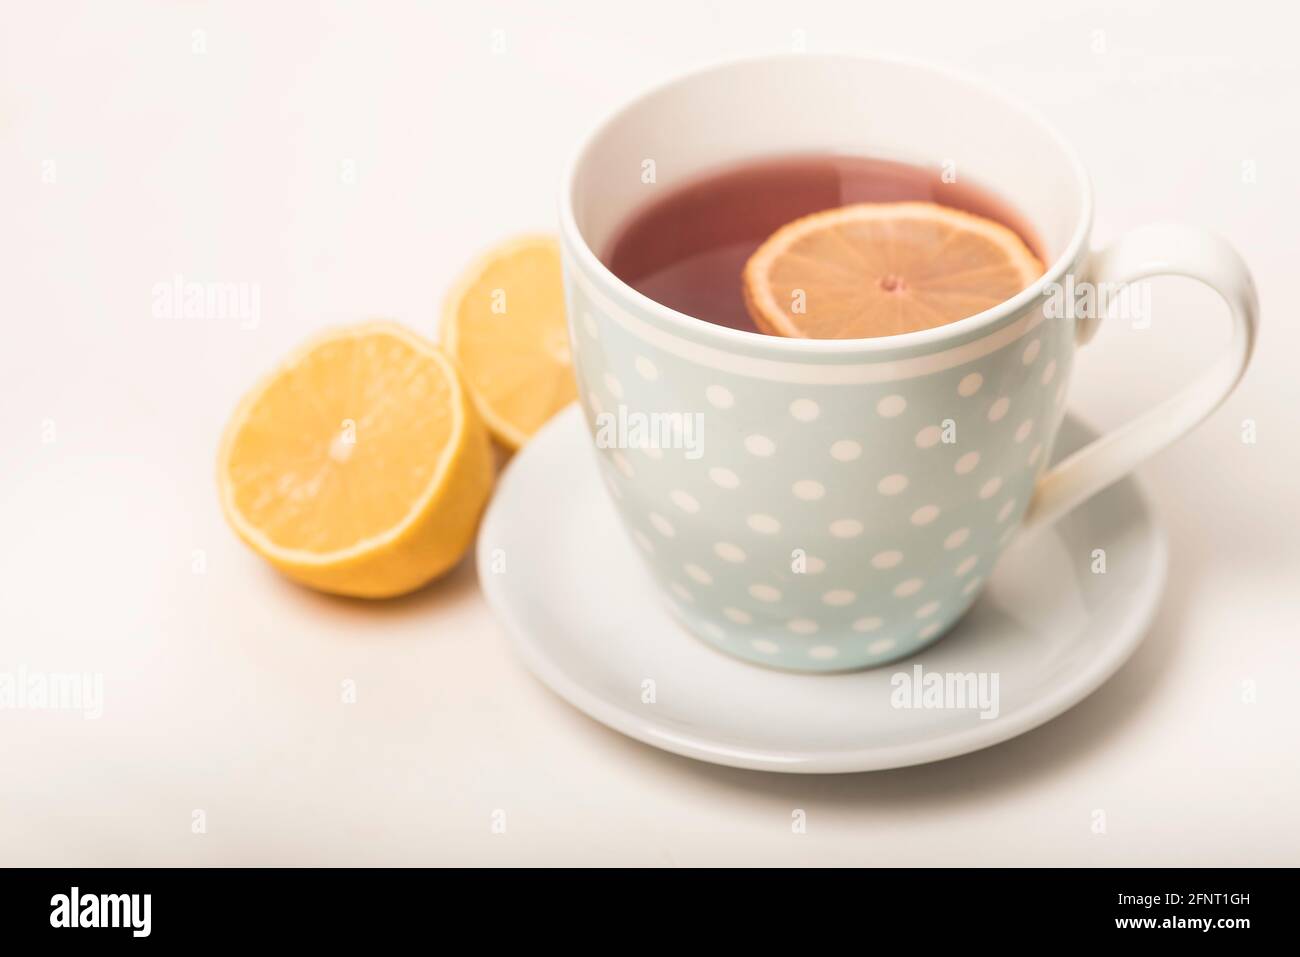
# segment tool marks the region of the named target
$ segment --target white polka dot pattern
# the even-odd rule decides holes
[[[825,496],[825,486],[820,482],[814,479],[801,479],[793,484],[792,491],[796,498],[806,501],[817,501]]]
[[[635,366],[636,370],[641,377],[648,381],[655,381],[658,377],[658,370],[656,365],[650,360],[643,356],[638,356],[635,361]]]
[[[877,413],[884,418],[894,418],[902,414],[908,405],[903,395],[891,394],[880,399],[876,406]]]
[[[908,655],[950,628],[978,596],[1002,549],[1013,539],[1062,417],[1073,347],[1069,323],[1041,322],[1024,335],[961,361],[898,372],[889,361],[865,352],[844,366],[831,351],[783,357],[798,372],[787,380],[767,377],[766,358],[741,373],[734,366],[763,351],[738,347],[729,364],[714,362],[706,350],[684,352],[664,345],[682,330],[660,328],[652,338],[602,312],[606,308],[579,287],[571,290],[575,330],[571,339],[581,399],[594,434],[602,421],[625,415],[627,434],[598,448],[603,480],[629,531],[629,549],[649,567],[684,627],[726,652],[770,665],[808,671],[832,671],[878,664]],[[656,431],[655,414],[676,420]]]
[[[837,440],[831,447],[830,452],[832,458],[840,462],[850,462],[858,460],[862,453],[862,447],[858,442],[848,439]]]

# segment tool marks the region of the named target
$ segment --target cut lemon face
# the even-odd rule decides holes
[[[854,204],[805,216],[778,229],[749,259],[743,272],[744,295],[749,313],[760,330],[773,335],[812,338],[857,338],[887,336],[932,328],[976,314],[1004,302],[1028,286],[1043,273],[1042,264],[1015,232],[991,220],[928,202]]]
[[[379,322],[331,331],[304,346],[246,396],[229,422],[218,457],[218,487],[224,513],[240,538],[288,577],[322,591],[371,599],[408,593],[451,568],[467,550],[494,480],[486,431],[451,362],[428,342],[394,323]]]
[[[548,419],[575,399],[577,393],[570,356],[558,243],[549,236],[526,236],[507,241],[489,251],[466,270],[447,299],[441,320],[444,347],[457,363],[492,435],[511,450],[521,447]]]

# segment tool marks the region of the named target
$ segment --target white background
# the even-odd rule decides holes
[[[0,709],[0,864],[298,863],[1300,863],[1300,614],[1297,265],[1297,23],[1279,2],[1080,4],[741,3],[645,4],[6,3],[0,40],[0,270],[4,308],[0,379],[0,668],[104,673],[104,716]],[[1255,269],[1264,311],[1259,352],[1242,388],[1203,428],[1142,470],[1171,537],[1170,586],[1146,643],[1117,677],[1070,713],[1010,744],[934,766],[837,778],[784,777],[705,766],[633,743],[581,716],[522,671],[483,602],[470,564],[411,598],[373,606],[319,596],[282,581],[234,539],[218,511],[213,479],[217,435],[243,390],[314,329],[383,314],[431,334],[447,283],[477,250],[515,231],[551,227],[559,171],[581,131],[626,97],[681,70],[733,55],[788,51],[801,29],[809,52],[879,52],[919,57],[983,75],[1049,114],[1088,163],[1098,192],[1097,243],[1150,219],[1184,219],[1226,233]],[[1156,283],[1154,329],[1107,328],[1080,359],[1070,405],[1093,423],[1110,427],[1157,400],[1206,364],[1227,336],[1220,302],[1188,283]],[[261,324],[154,318],[151,289],[179,274],[190,280],[260,283]],[[792,809],[807,811],[808,833],[791,834]],[[357,682],[358,703],[339,703],[343,679]],[[490,833],[493,810],[507,812],[507,834]],[[193,810],[206,812],[207,834],[191,833]],[[1244,419],[1256,421],[1258,442],[1242,443]],[[1093,811],[1105,811],[1107,833],[1093,833]]]

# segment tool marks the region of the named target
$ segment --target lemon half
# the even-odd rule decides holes
[[[443,346],[457,364],[493,436],[509,449],[518,449],[548,420],[577,397],[570,353],[558,243],[552,236],[530,235],[511,239],[492,248],[466,269],[446,299],[441,324]]]
[[[484,425],[462,386],[455,366],[433,345],[393,322],[375,322],[328,332],[301,348],[247,395],[228,424],[219,452],[218,481],[222,510],[239,537],[286,576],[323,592],[376,599],[410,592],[451,568],[468,549],[493,483],[490,447]]]

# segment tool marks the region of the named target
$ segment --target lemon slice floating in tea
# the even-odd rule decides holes
[[[805,216],[777,229],[751,257],[742,272],[746,308],[760,331],[775,335],[811,338],[863,338],[914,332],[954,322],[1000,304],[1027,287],[1043,273],[1043,265],[1016,232],[992,220],[930,202],[858,203]]]

